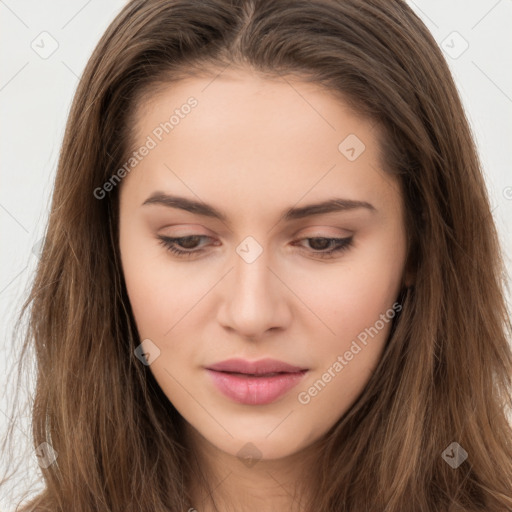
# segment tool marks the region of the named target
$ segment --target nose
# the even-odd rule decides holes
[[[227,330],[243,338],[254,341],[264,338],[268,332],[287,329],[292,317],[289,301],[293,294],[286,285],[283,277],[278,275],[277,271],[269,266],[270,261],[265,251],[254,261],[249,263],[237,255],[234,261],[234,269],[226,277],[221,294],[221,305],[218,310],[218,321]]]

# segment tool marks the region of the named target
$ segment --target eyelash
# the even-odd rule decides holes
[[[191,238],[211,238],[204,235],[192,235],[173,238],[160,235],[157,238],[159,239],[159,243],[168,251],[179,257],[187,258],[199,254],[203,252],[203,249],[195,250],[184,250],[176,248],[176,242]],[[335,253],[341,253],[347,250],[352,246],[353,236],[345,238],[313,237],[308,237],[298,240],[327,240],[335,244],[335,248],[321,252],[313,252],[312,254],[321,258],[333,258]]]

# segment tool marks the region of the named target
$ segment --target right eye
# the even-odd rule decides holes
[[[203,252],[203,249],[195,250],[194,247],[190,248],[189,245],[195,246],[198,240],[204,238],[212,238],[204,235],[191,235],[183,237],[169,237],[161,235],[157,237],[160,241],[160,242],[167,250],[176,255],[180,257],[189,257],[195,254]],[[178,245],[185,245],[185,250],[179,248]]]

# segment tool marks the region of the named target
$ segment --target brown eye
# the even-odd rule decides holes
[[[175,237],[159,236],[157,237],[163,246],[172,253],[178,256],[188,257],[203,251],[203,249],[196,249],[199,240],[203,238],[211,238],[203,235],[190,235],[183,237]],[[178,248],[182,246],[182,249]]]
[[[180,246],[186,249],[192,249],[196,248],[198,240],[202,237],[201,236],[193,235],[190,236],[172,239],[170,240],[179,241]]]
[[[310,237],[301,240],[313,241],[308,243],[313,250],[311,252],[316,256],[323,258],[335,257],[333,255],[348,249],[352,245],[353,236],[345,238]]]

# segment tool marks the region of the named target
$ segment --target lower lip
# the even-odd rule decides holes
[[[207,369],[216,387],[225,395],[236,402],[251,405],[262,405],[271,403],[276,400],[299,383],[307,372],[306,370],[294,373],[284,373],[268,377],[242,376],[239,374],[233,374]]]

